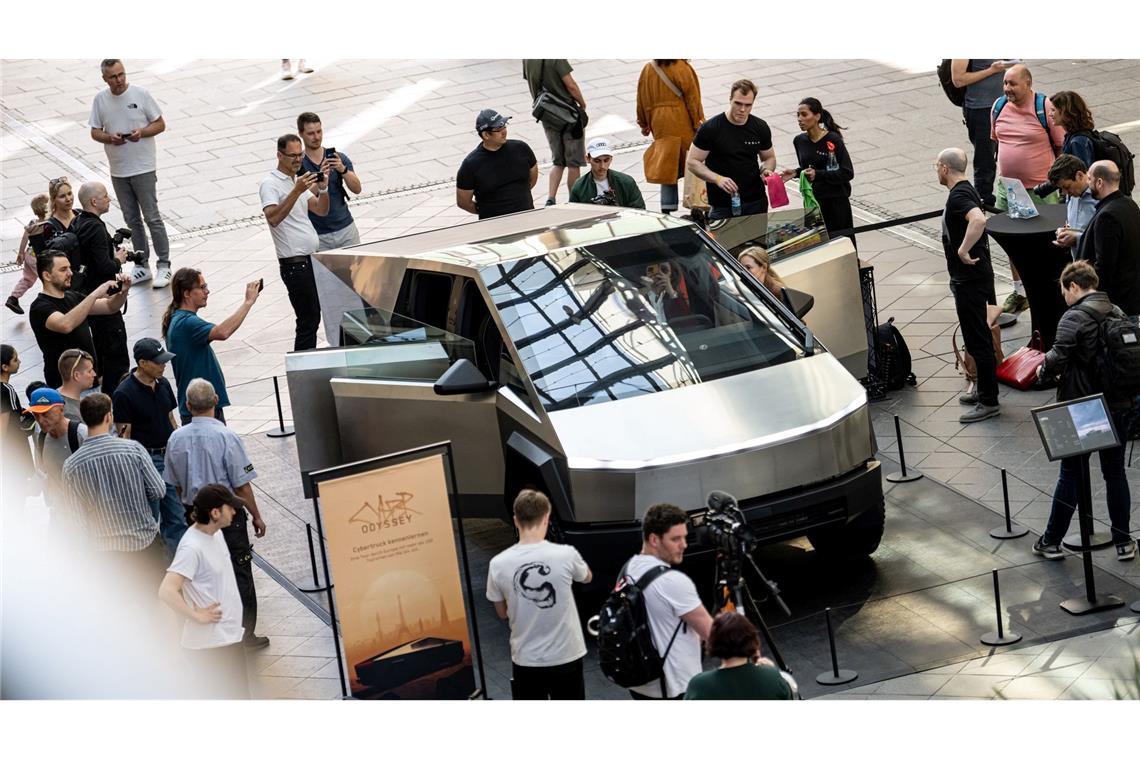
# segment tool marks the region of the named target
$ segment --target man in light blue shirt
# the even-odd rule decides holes
[[[1097,202],[1092,196],[1085,162],[1071,154],[1062,154],[1056,158],[1048,173],[1048,182],[1061,189],[1067,199],[1066,225],[1056,231],[1055,245],[1069,248],[1072,256],[1075,260],[1081,236],[1095,213]]]

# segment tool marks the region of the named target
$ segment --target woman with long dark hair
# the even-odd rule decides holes
[[[794,170],[783,170],[780,175],[786,180],[805,175],[811,184],[812,192],[819,204],[822,217],[829,232],[853,228],[853,219],[849,200],[854,172],[852,163],[841,134],[842,129],[817,98],[807,97],[800,101],[796,114],[797,122],[802,133],[794,138],[793,143],[799,166]]]
[[[1070,91],[1060,91],[1050,98],[1055,110],[1054,122],[1064,128],[1066,134],[1061,149],[1062,154],[1069,154],[1081,159],[1087,168],[1096,160],[1093,142],[1090,133],[1096,128],[1091,112],[1083,98],[1077,93]]]

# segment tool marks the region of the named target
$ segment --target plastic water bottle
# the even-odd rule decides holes
[[[731,197],[731,210],[732,216],[741,216],[741,201],[739,193],[733,193]]]
[[[826,168],[826,171],[831,172],[838,171],[839,167],[834,149],[829,152]]]

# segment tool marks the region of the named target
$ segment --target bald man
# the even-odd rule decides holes
[[[77,196],[82,208],[76,217],[72,229],[79,241],[79,249],[72,264],[77,276],[73,277],[72,288],[86,295],[92,288],[117,277],[126,259],[126,252],[115,248],[110,231],[100,217],[110,209],[110,199],[106,187],[100,182],[87,182],[80,187]],[[103,316],[89,317],[96,357],[96,370],[101,379],[101,390],[109,395],[113,393],[122,377],[130,368],[125,325],[121,313],[116,312]]]
[[[987,305],[996,303],[994,281],[982,199],[966,177],[967,159],[965,151],[959,148],[947,148],[940,153],[935,163],[939,183],[950,190],[942,218],[942,239],[956,311],[966,348],[976,362],[977,378],[976,389],[960,396],[959,403],[974,407],[960,416],[959,421],[965,425],[1000,415],[996,370],[996,358],[987,317]]]
[[[1006,209],[1006,193],[1000,178],[1018,179],[1028,190],[1047,180],[1048,172],[1063,143],[1064,129],[1053,122],[1053,107],[1047,96],[1034,92],[1032,74],[1024,64],[1016,64],[1005,72],[1003,82],[1003,95],[994,102],[991,112],[991,138],[997,146],[997,168],[996,207]],[[1011,269],[1014,281],[1014,291],[1003,303],[1003,312],[1018,313],[1029,307],[1019,274],[1011,262]],[[1055,192],[1038,202],[1060,203],[1059,195]]]
[[[1096,210],[1081,239],[1077,256],[1093,262],[1100,280],[1099,289],[1108,294],[1110,300],[1130,316],[1140,315],[1140,209],[1135,201],[1120,190],[1121,173],[1114,161],[1102,160],[1093,163],[1088,172],[1089,191],[1097,203]]]

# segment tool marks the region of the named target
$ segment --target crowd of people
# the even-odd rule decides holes
[[[225,425],[226,379],[211,344],[233,337],[256,304],[265,279],[246,283],[242,303],[220,322],[206,321],[210,287],[200,269],[172,267],[169,243],[157,199],[155,138],[166,129],[160,106],[144,88],[128,83],[123,61],[106,58],[99,67],[107,87],[95,96],[90,117],[91,138],[106,149],[113,189],[128,228],[114,231],[103,220],[112,202],[104,184],[56,178],[34,199],[16,260],[24,269],[5,306],[22,316],[21,300],[38,278],[42,289],[26,310],[44,360],[43,377],[26,388],[26,405],[12,380],[22,367],[17,350],[4,344],[0,361],[6,459],[33,474],[51,513],[51,532],[152,581],[162,600],[186,621],[181,644],[196,655],[234,669],[246,650],[270,643],[258,634],[250,537],[267,533],[252,484],[258,474],[239,437]],[[1010,60],[954,60],[954,83],[967,88],[963,116],[974,152],[973,185],[964,149],[946,148],[935,161],[939,182],[950,191],[941,225],[951,288],[966,347],[977,367],[977,388],[961,397],[964,424],[1000,414],[989,308],[998,305],[983,211],[1006,203],[1005,179],[1017,179],[1046,203],[1066,202],[1067,220],[1055,239],[1075,260],[1060,277],[1067,310],[1040,372],[1043,378],[1059,377],[1059,401],[1102,389],[1094,371],[1098,315],[1140,315],[1140,209],[1120,188],[1122,167],[1098,155],[1089,108],[1077,92],[1036,93],[1028,67]],[[804,97],[796,108],[795,167],[779,167],[769,124],[753,113],[759,90],[749,78],[732,82],[724,110],[706,121],[697,73],[685,59],[654,59],[642,69],[637,88],[636,124],[653,141],[643,158],[644,181],[660,186],[660,213],[706,205],[708,219],[767,213],[771,183],[799,181],[831,233],[851,235],[853,165],[839,123],[817,98]],[[676,506],[656,505],[643,518],[643,547],[624,567],[618,583],[636,583],[652,572],[645,594],[653,640],[664,660],[663,681],[630,688],[633,698],[791,698],[795,687],[761,656],[756,628],[734,611],[711,617],[685,573],[666,571],[681,562],[686,548],[687,516]],[[552,506],[542,493],[523,491],[513,505],[519,542],[491,561],[486,596],[509,623],[516,698],[582,698],[585,648],[571,587],[592,577],[577,550],[545,540]],[[361,242],[347,201],[363,188],[349,155],[325,145],[321,118],[307,111],[276,142],[276,166],[262,181],[258,193],[295,319],[294,351],[315,349],[322,316],[312,254]],[[562,115],[542,122],[553,160],[545,205],[554,205],[564,182],[570,202],[646,208],[637,178],[611,168],[616,150],[608,136],[587,137],[586,99],[566,59],[523,60],[523,75],[532,96]],[[508,138],[509,117],[485,108],[475,118],[480,143],[463,159],[456,176],[456,204],[481,219],[531,209],[539,172],[535,153],[525,142]],[[1128,525],[1130,503],[1121,447],[1100,453],[1118,558],[1136,556]],[[170,287],[171,301],[155,333],[129,341],[122,314],[132,287],[150,281],[154,288]],[[1071,518],[1077,459],[1063,461],[1048,528],[1032,551],[1048,558],[1063,557],[1059,544]],[[510,579],[525,561],[548,566],[558,602],[538,607],[516,595]],[[739,252],[740,263],[776,295],[784,286],[763,247]],[[1017,270],[1004,310],[1016,313],[1028,306]],[[722,668],[702,674],[702,642]],[[6,473],[5,497],[19,488]]]

